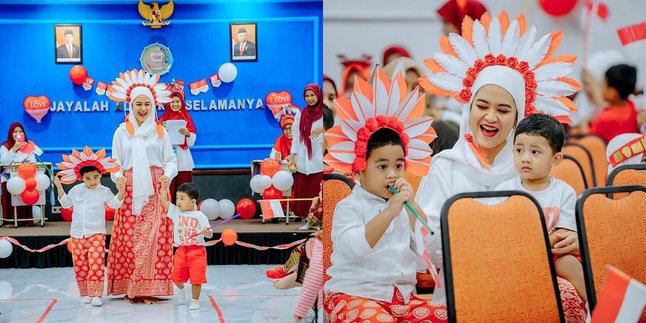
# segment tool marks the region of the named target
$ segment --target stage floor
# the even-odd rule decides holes
[[[270,280],[265,277],[264,270],[274,267],[265,265],[239,265],[235,266],[209,266],[207,272],[208,283],[203,285],[200,300],[200,309],[196,311],[188,311],[186,305],[179,304],[175,297],[168,297],[156,305],[132,304],[120,297],[103,296],[103,305],[99,307],[80,303],[72,268],[24,269],[0,269],[0,322],[218,322],[222,323],[275,322],[293,322],[292,313],[298,298],[299,288],[282,291],[274,289]],[[312,322],[315,313],[310,310],[309,317],[303,322]],[[322,322],[321,315],[318,322]]]
[[[246,220],[240,219],[235,219],[215,228],[213,232],[218,233],[227,228],[233,229],[238,233],[256,233],[279,232],[283,233],[296,232],[309,232],[298,230],[305,222],[296,222],[290,221],[290,225],[286,225],[284,221],[279,223],[262,223],[262,219],[250,219]],[[31,227],[22,227],[14,228],[13,226],[0,228],[0,236],[18,237],[21,236],[69,236],[71,222],[55,221],[50,222],[46,222],[44,227],[37,226]],[[113,221],[106,221],[106,233],[109,235],[112,231]],[[211,225],[223,220],[216,221],[210,221]]]

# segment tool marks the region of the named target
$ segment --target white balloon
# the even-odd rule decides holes
[[[237,75],[237,69],[235,65],[231,63],[225,63],[221,65],[219,69],[218,74],[222,82],[228,83],[233,82]]]
[[[50,179],[48,176],[42,173],[40,173],[36,175],[36,179],[37,183],[36,187],[38,191],[45,191],[50,185],[51,184]]]
[[[6,281],[0,281],[0,299],[7,299],[11,297],[13,292],[11,283],[10,283]]]
[[[275,173],[272,179],[272,185],[278,189],[282,191],[284,191],[289,190],[292,186],[294,181],[293,177],[291,173],[287,171],[280,171],[276,173]]]
[[[9,241],[5,240],[0,240],[0,258],[6,258],[10,256],[13,250],[13,246],[12,245]]]
[[[260,191],[260,192],[257,193],[263,194],[261,193],[272,185],[272,181],[270,176],[266,175],[261,175],[261,176],[258,182]]]
[[[7,189],[10,193],[15,195],[20,194],[24,191],[26,187],[26,183],[25,182],[21,177],[17,176],[10,178],[7,182],[7,186],[6,184]]]
[[[216,220],[220,214],[220,207],[219,203],[215,200],[211,198],[207,199],[206,199],[201,203],[200,207],[200,211],[206,215],[209,220]]]
[[[234,203],[230,200],[226,199],[222,199],[224,200],[219,201],[220,211],[220,217],[223,219],[227,219],[231,217],[235,214],[235,207]]]
[[[259,193],[260,195],[264,191],[260,186],[260,180],[261,174],[260,176],[259,174],[252,177],[250,182],[250,186],[253,192]]]

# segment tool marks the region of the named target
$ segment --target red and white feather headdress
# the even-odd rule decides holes
[[[404,77],[399,72],[391,81],[379,67],[375,73],[372,86],[361,78],[355,78],[354,90],[350,98],[337,98],[334,103],[341,121],[340,125],[335,126],[326,132],[325,137],[329,146],[328,153],[324,159],[326,163],[338,171],[343,173],[362,172],[366,167],[367,142],[371,135],[376,131],[382,128],[390,128],[398,133],[404,145],[405,165],[413,173],[421,176],[426,174],[430,165],[432,151],[428,145],[436,136],[435,131],[431,126],[432,118],[423,115],[425,107],[424,97],[417,88],[408,95]]]
[[[480,72],[490,66],[502,66],[517,71],[525,80],[525,106],[524,117],[534,113],[548,114],[565,123],[571,123],[569,116],[576,108],[573,102],[565,97],[576,92],[581,86],[574,80],[566,76],[573,71],[573,65],[576,57],[572,55],[552,56],[560,43],[562,36],[560,31],[550,33],[537,40],[537,32],[534,25],[527,30],[524,16],[520,16],[510,22],[506,12],[502,12],[498,17],[491,18],[487,12],[477,21],[465,16],[462,25],[462,35],[452,34],[440,38],[441,52],[426,60],[425,65],[432,72],[419,79],[420,85],[429,92],[437,95],[454,97],[460,103],[470,103],[474,94],[471,89]]]
[[[118,172],[120,170],[120,166],[117,160],[110,157],[106,157],[106,152],[104,148],[95,153],[87,146],[80,152],[73,149],[71,155],[62,155],[63,162],[56,164],[62,170],[58,172],[62,183],[67,184],[71,184],[82,179],[80,172],[80,168],[87,166],[93,166],[97,168],[101,174],[112,173]]]

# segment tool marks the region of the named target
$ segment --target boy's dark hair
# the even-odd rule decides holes
[[[334,126],[334,116],[332,111],[327,105],[323,104],[322,106],[323,110],[323,126],[326,131]]]
[[[371,152],[375,149],[383,147],[389,145],[399,145],[405,150],[402,140],[397,132],[389,128],[381,128],[373,133],[368,140],[367,144],[366,161],[370,156]]]
[[[199,190],[195,184],[191,183],[183,183],[178,187],[177,192],[182,192],[188,195],[189,198],[197,200],[199,197]]]
[[[450,149],[454,146],[458,139],[459,135],[459,127],[455,122],[449,121],[437,120],[439,121],[433,121],[432,126],[435,131],[437,136],[429,145],[432,150],[432,155],[434,156],[438,153],[446,149]]]
[[[631,94],[635,91],[636,82],[637,76],[637,69],[632,66],[624,64],[621,64],[610,67],[606,72],[605,75],[606,82],[608,87],[617,90],[621,98],[621,99],[625,100]]]
[[[565,138],[564,128],[560,122],[551,116],[544,114],[533,114],[520,121],[515,131],[514,138],[514,145],[518,135],[525,133],[529,135],[541,136],[547,139],[554,154],[561,152]]]
[[[79,171],[80,175],[83,176],[87,173],[95,171],[99,172],[100,175],[100,171],[95,166],[91,166],[91,165],[89,166],[85,166],[80,168]]]

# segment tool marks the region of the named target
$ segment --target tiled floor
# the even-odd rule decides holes
[[[207,271],[208,283],[203,285],[199,311],[188,311],[186,305],[180,305],[174,297],[154,305],[132,304],[122,298],[104,297],[102,307],[80,304],[72,268],[30,269],[0,269],[0,322],[38,322],[72,322],[215,322],[227,323],[258,322],[293,322],[292,314],[297,298],[299,288],[284,291],[280,291],[273,288],[270,280],[265,277],[264,271],[274,266],[257,266],[242,265],[238,266],[209,266]],[[310,315],[304,322],[312,322],[315,314],[310,310]]]

